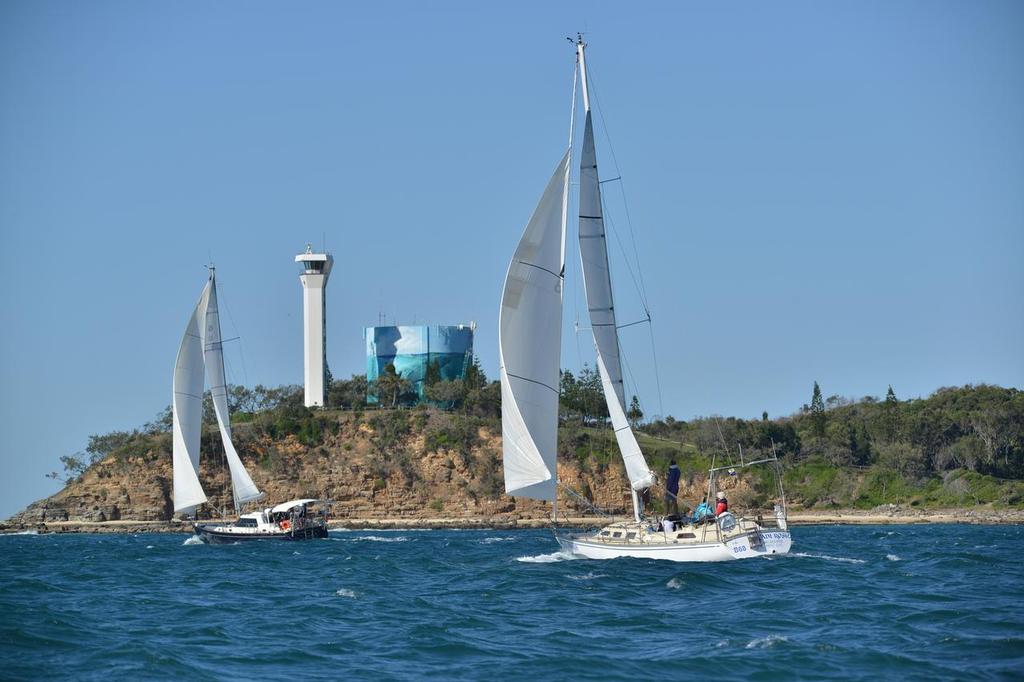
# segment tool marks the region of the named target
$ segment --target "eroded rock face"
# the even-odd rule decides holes
[[[382,449],[371,425],[351,414],[331,416],[339,421],[336,433],[327,433],[316,447],[303,445],[293,435],[274,441],[243,424],[235,427],[236,448],[258,487],[265,492],[267,504],[306,496],[333,500],[334,517],[421,519],[494,517],[495,521],[549,517],[549,503],[505,496],[501,472],[501,438],[499,429],[480,428],[473,448],[427,447],[422,433],[412,434]],[[7,525],[30,527],[52,521],[169,521],[173,517],[171,456],[168,439],[154,438],[154,448],[142,455],[120,460],[114,455],[97,464],[57,494],[33,504],[7,521]],[[630,508],[629,484],[620,462],[582,472],[576,458],[557,463],[561,482],[584,495],[595,507],[618,514]],[[200,517],[220,516],[220,509],[232,510],[230,483],[215,431],[204,434],[200,477],[210,502],[199,510]],[[698,477],[685,482],[680,496],[699,501],[707,481]],[[589,509],[559,491],[559,508],[587,513]],[[445,419],[435,414],[431,419]]]

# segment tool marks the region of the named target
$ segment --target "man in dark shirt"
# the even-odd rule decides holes
[[[666,511],[678,516],[678,495],[681,472],[674,459],[670,463],[666,484],[666,493],[665,497],[666,507]]]

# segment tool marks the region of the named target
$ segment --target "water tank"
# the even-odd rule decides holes
[[[430,364],[436,364],[442,380],[462,379],[473,360],[473,338],[475,324],[450,325],[380,326],[364,328],[366,347],[366,374],[369,385],[368,404],[378,403],[378,397],[373,390],[373,382],[385,371],[387,364],[394,364],[397,373],[412,384],[418,399],[422,399],[427,369]]]

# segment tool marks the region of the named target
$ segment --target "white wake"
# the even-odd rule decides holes
[[[531,556],[518,557],[516,560],[524,563],[551,563],[568,560],[576,560],[578,557],[570,553],[559,551],[554,553]]]
[[[837,557],[823,554],[797,553],[790,553],[788,556],[794,557],[822,559],[823,560],[855,564],[863,564],[867,562],[861,559],[841,557]]]

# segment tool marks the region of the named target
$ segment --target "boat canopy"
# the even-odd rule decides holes
[[[321,501],[317,499],[297,499],[278,504],[271,509],[271,512],[276,513],[285,513],[295,508]]]

